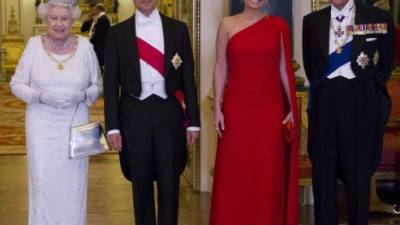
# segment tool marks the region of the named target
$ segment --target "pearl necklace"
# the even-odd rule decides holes
[[[71,49],[72,45],[72,40],[71,36],[68,36],[66,41],[65,42],[62,46],[60,46],[54,43],[54,40],[53,42],[51,37],[47,36],[48,44],[49,49],[53,50],[58,53],[66,52]]]

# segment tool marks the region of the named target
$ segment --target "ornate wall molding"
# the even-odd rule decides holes
[[[5,12],[4,13],[3,1],[0,1],[0,16],[1,14],[0,19],[0,45],[2,41],[1,35],[2,36],[4,33],[4,29],[3,18],[2,14],[3,16]]]
[[[197,84],[197,89],[199,98],[200,100],[200,67],[201,63],[200,50],[201,46],[200,41],[200,31],[201,33],[200,26],[200,0],[193,0],[194,2],[194,31],[195,35],[194,36],[195,60],[195,77]],[[200,190],[201,180],[201,148],[199,140],[196,146],[196,172],[194,189],[198,191]]]
[[[18,25],[17,29],[18,29],[20,33],[22,31],[21,22],[21,0],[3,0],[1,1],[2,7],[1,15],[2,29],[2,33],[3,35],[6,34],[9,28],[8,23],[9,19],[11,16],[11,9],[12,7],[14,11],[13,12],[15,16],[15,20]]]

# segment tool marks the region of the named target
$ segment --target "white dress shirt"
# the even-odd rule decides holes
[[[353,25],[354,21],[352,17],[353,15],[353,11],[356,10],[355,7],[354,0],[349,0],[344,7],[340,10],[331,4],[331,22],[333,26],[333,29],[330,29],[329,53],[330,54],[334,53],[338,47],[335,43],[335,36],[334,32],[340,24],[345,33],[348,25]],[[354,73],[351,68],[351,60],[349,62],[340,67],[329,75],[327,77],[328,79],[332,79],[340,76],[344,77],[348,79],[352,79],[356,77]],[[338,42],[343,44],[343,46],[352,41],[354,37],[350,33],[348,38],[346,33],[339,38],[337,38]],[[336,18],[344,17],[341,23]],[[344,43],[345,38],[347,37],[347,41]]]
[[[164,54],[164,36],[160,13],[156,8],[147,18],[141,11],[137,10],[135,15],[136,25],[135,23],[136,32],[136,36],[149,44]],[[141,94],[137,99],[143,100],[154,94],[164,99],[168,97],[165,90],[165,80],[163,76],[158,71],[141,59],[140,60],[140,65],[142,86],[142,90]]]
[[[143,40],[164,54],[164,36],[161,18],[159,11],[156,9],[148,16],[144,15],[141,11],[137,10],[135,14],[135,22],[136,36]],[[164,99],[168,97],[166,92],[165,83],[165,79],[159,72],[144,61],[140,58],[140,70],[141,74],[142,90],[141,94],[138,98],[139,100],[143,100],[154,94]],[[200,127],[187,127],[187,131],[200,131]],[[118,130],[111,130],[107,134],[121,133]]]

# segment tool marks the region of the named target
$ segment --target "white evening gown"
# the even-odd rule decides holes
[[[35,36],[30,39],[16,69],[10,85],[13,94],[27,103],[26,116],[26,138],[29,185],[29,225],[86,225],[87,203],[87,188],[88,158],[72,160],[68,158],[69,133],[70,125],[76,105],[68,108],[58,109],[39,103],[39,96],[41,91],[48,91],[59,93],[86,91],[86,101],[80,104],[73,123],[75,125],[81,124],[88,121],[88,105],[92,105],[101,91],[101,84],[100,80],[98,62],[92,46],[87,39],[79,36],[78,48],[74,57],[65,64],[64,70],[59,70],[56,63],[44,52],[40,36]],[[67,56],[56,55],[60,60]]]

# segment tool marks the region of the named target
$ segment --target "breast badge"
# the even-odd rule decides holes
[[[356,61],[359,66],[363,69],[367,68],[365,67],[369,65],[370,59],[367,54],[366,54],[363,52],[361,52],[359,56],[358,56]]]

